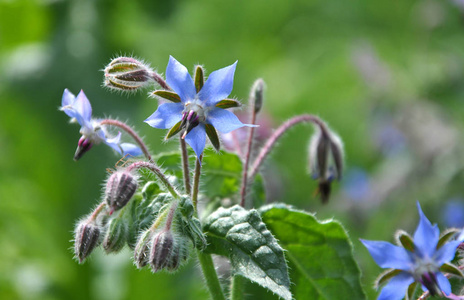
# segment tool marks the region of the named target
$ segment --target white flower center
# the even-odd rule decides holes
[[[199,122],[205,122],[206,119],[209,111],[210,111],[210,107],[205,107],[203,102],[199,99],[197,97],[194,99],[186,102],[184,108],[183,112],[186,113],[190,113],[188,112],[193,111],[198,117]]]

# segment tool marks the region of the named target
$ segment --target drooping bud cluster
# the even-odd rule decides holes
[[[331,182],[336,179],[340,180],[342,175],[343,165],[343,145],[341,139],[324,125],[323,126],[319,126],[316,132],[310,140],[309,149],[309,167],[313,178],[319,180],[319,185],[318,192],[323,203],[327,202],[329,198],[331,190]]]
[[[153,70],[148,66],[139,60],[129,57],[119,57],[112,60],[104,70],[105,77],[104,84],[108,88],[124,91],[134,91],[140,88],[142,88],[149,84],[152,79]]]
[[[106,186],[105,195],[105,201],[110,209],[111,209],[110,214],[114,211],[118,210],[125,206],[133,196],[138,187],[138,183],[136,177],[129,172],[124,170],[120,170],[115,172],[108,178]]]

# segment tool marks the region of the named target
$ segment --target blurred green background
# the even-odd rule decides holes
[[[195,64],[202,63],[209,72],[238,61],[233,96],[246,102],[252,82],[261,76],[267,84],[265,108],[261,116],[264,134],[292,116],[303,113],[314,113],[324,119],[344,139],[346,168],[343,180],[335,185],[331,203],[323,206],[314,194],[317,184],[307,173],[307,144],[314,129],[306,124],[294,129],[282,139],[265,168],[272,192],[269,201],[282,201],[316,213],[319,219],[336,218],[343,222],[352,239],[356,257],[363,272],[362,282],[371,299],[375,294],[371,284],[380,271],[357,238],[393,241],[393,234],[399,227],[413,233],[418,220],[415,202],[419,199],[427,217],[441,227],[464,226],[464,151],[462,130],[464,126],[464,1],[311,0],[161,1],[107,1],[0,0],[0,299],[205,299],[207,295],[194,262],[175,275],[159,274],[135,270],[128,251],[106,257],[99,250],[82,266],[72,259],[72,232],[76,221],[98,202],[107,168],[113,167],[118,158],[106,146],[95,147],[78,162],[72,160],[79,136],[77,124],[68,124],[68,117],[58,110],[64,87],[76,94],[83,89],[93,105],[94,116],[113,116],[134,125],[155,152],[175,149],[175,143],[162,143],[163,131],[153,129],[142,121],[156,109],[157,103],[143,92],[132,95],[112,93],[102,87],[102,68],[115,56],[122,54],[140,57],[162,73],[171,54],[191,70]]]

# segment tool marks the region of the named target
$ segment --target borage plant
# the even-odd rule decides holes
[[[213,299],[241,299],[250,292],[248,281],[257,284],[283,299],[365,299],[360,283],[360,271],[353,257],[351,241],[341,224],[333,220],[319,221],[311,214],[282,203],[265,204],[265,190],[260,171],[263,163],[282,135],[295,125],[302,123],[313,123],[316,130],[308,145],[310,173],[318,182],[318,192],[323,202],[327,202],[330,196],[332,181],[341,178],[343,166],[343,150],[341,139],[317,116],[306,114],[294,117],[284,122],[259,148],[254,140],[257,119],[264,103],[264,82],[259,78],[252,87],[249,99],[249,124],[242,123],[231,110],[242,105],[238,100],[230,98],[237,63],[213,72],[205,80],[203,67],[196,65],[193,78],[182,64],[170,56],[166,72],[166,79],[141,61],[130,57],[117,57],[105,69],[105,86],[122,91],[133,91],[153,86],[158,87],[148,95],[158,98],[161,103],[153,114],[144,121],[150,126],[161,129],[167,129],[166,140],[178,137],[179,151],[152,156],[148,148],[132,128],[123,122],[112,119],[93,119],[90,104],[83,91],[76,97],[67,90],[63,93],[62,110],[81,125],[81,136],[74,159],[78,159],[94,145],[103,142],[118,152],[126,161],[108,176],[102,201],[91,213],[78,222],[75,232],[75,256],[81,264],[100,245],[106,253],[116,253],[126,246],[132,249],[134,263],[137,268],[149,268],[154,272],[173,272],[194,256],[199,261],[205,281]],[[231,152],[221,150],[221,135],[238,129],[247,134],[246,138],[236,139]],[[219,281],[212,255],[225,256],[230,262],[230,277]],[[125,138],[133,138],[134,144],[121,142]],[[207,147],[207,137],[213,148]]]

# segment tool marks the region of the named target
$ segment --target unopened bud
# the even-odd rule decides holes
[[[143,232],[139,238],[137,243],[134,249],[134,262],[137,268],[141,269],[147,265],[150,253],[150,244],[152,236],[152,234],[151,230],[145,230],[147,231]]]
[[[138,185],[137,179],[129,172],[123,170],[115,172],[109,177],[106,185],[105,196],[105,200],[108,206],[111,209],[110,214],[115,211],[120,209],[126,205],[132,197],[137,189]]]
[[[110,88],[125,91],[133,91],[146,86],[152,80],[151,75],[153,72],[149,66],[140,61],[130,57],[119,57],[112,60],[108,66],[104,69],[105,77],[104,85]]]
[[[128,227],[124,222],[123,218],[113,218],[110,222],[106,231],[105,236],[102,243],[103,248],[106,253],[113,253],[120,251],[124,246],[127,240]]]
[[[259,113],[262,107],[264,99],[264,89],[265,85],[264,80],[260,78],[255,81],[252,87],[250,97],[254,106],[254,112],[255,114]]]
[[[93,144],[89,139],[84,136],[83,136],[79,139],[78,143],[78,146],[75,153],[74,158],[75,161],[79,160],[82,156],[84,154],[89,150],[92,148]]]
[[[171,257],[173,253],[174,247],[174,239],[172,234],[170,230],[163,230],[155,235],[153,238],[149,260],[153,272],[157,272],[164,268],[170,263]]]
[[[100,241],[100,236],[101,230],[97,225],[94,220],[84,220],[79,223],[76,227],[75,236],[75,255],[79,262],[79,263],[83,263],[86,258],[91,254],[95,247],[99,245]]]
[[[317,131],[311,139],[309,147],[309,162],[310,172],[312,173],[312,177],[319,180],[318,194],[319,194],[323,203],[327,202],[330,196],[331,188],[331,184],[334,179],[341,179],[343,167],[343,146],[340,138],[334,133],[325,127],[319,127]]]

